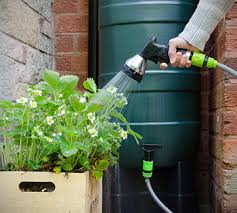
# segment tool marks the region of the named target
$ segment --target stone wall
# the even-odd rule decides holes
[[[0,98],[10,99],[14,99],[24,95],[26,85],[33,84],[40,80],[41,72],[46,68],[52,68],[52,24],[52,0],[1,0],[0,3]]]

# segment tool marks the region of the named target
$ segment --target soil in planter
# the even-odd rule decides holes
[[[19,185],[20,190],[23,192],[53,192],[55,189],[55,185],[51,182],[21,182]]]

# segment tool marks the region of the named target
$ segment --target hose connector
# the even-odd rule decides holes
[[[161,148],[162,146],[159,144],[144,144],[143,143],[142,148],[144,152],[143,168],[143,172],[142,173],[144,178],[151,178],[153,174],[153,170],[154,164],[153,159],[154,155],[154,151]]]
[[[191,60],[193,66],[200,67],[200,68],[205,67],[211,69],[215,69],[217,66],[218,62],[213,58],[206,55],[202,53],[196,52],[191,52],[191,54],[189,60]]]

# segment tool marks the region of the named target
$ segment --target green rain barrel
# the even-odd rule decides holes
[[[200,74],[197,69],[181,69],[169,67],[169,69],[164,71],[160,70],[158,65],[149,63],[146,73],[143,80],[136,89],[138,89],[130,94],[125,115],[132,128],[143,136],[143,143],[150,144],[159,144],[163,147],[155,153],[155,165],[162,168],[175,166],[178,161],[190,160],[194,154],[195,146],[199,140],[200,110],[199,106],[200,86]],[[99,69],[98,78],[99,86],[103,87],[115,74],[119,72],[122,66],[128,58],[139,52],[148,39],[155,35],[158,39],[158,43],[167,44],[170,39],[177,36],[183,29],[194,11],[196,6],[196,2],[192,0],[167,0],[163,1],[155,0],[151,1],[145,0],[99,0]],[[130,168],[140,168],[143,157],[143,152],[133,139],[134,138],[130,138],[123,143],[120,150],[120,166]]]

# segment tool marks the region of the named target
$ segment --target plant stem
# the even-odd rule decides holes
[[[24,166],[27,160],[27,157],[29,161],[28,154],[29,153],[28,150],[29,137],[30,135],[27,135],[27,138],[26,141],[27,139],[26,144],[26,152],[24,156],[23,165]],[[27,124],[26,128],[27,130],[27,134],[28,134],[29,130],[29,122],[30,112],[27,112],[26,115],[27,120]]]
[[[5,157],[5,153],[3,148],[4,147],[0,146],[1,150],[0,149],[1,162],[1,166],[4,168],[6,165]]]
[[[23,160],[22,159],[23,155],[22,144],[22,132],[20,135],[20,141],[19,156],[19,163],[18,161],[19,167],[24,166],[22,164]],[[21,122],[21,132],[23,130],[24,122],[25,110],[24,108]]]
[[[3,137],[5,150],[4,148],[5,152],[3,153],[5,154],[4,158],[5,164],[6,167],[9,162],[9,158],[10,154],[8,147],[7,140],[7,126],[6,121],[6,117],[4,114],[4,122]]]
[[[74,160],[73,167],[74,168],[75,168],[78,162],[78,161],[82,155],[84,153],[82,152],[79,154],[78,152],[76,160]]]

